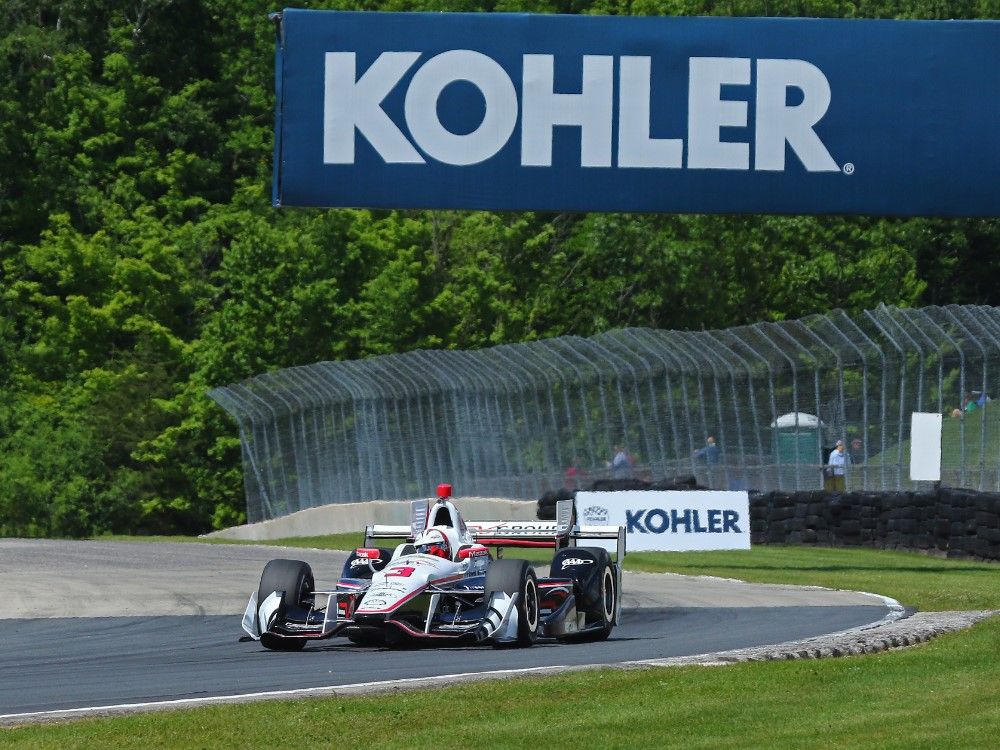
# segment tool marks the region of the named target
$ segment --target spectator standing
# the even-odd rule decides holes
[[[828,468],[824,483],[825,487],[828,491],[836,491],[843,492],[846,488],[846,467],[852,462],[845,449],[845,445],[843,440],[837,440],[836,446],[831,452],[828,461]]]
[[[569,466],[565,469],[564,476],[564,489],[571,491],[579,489],[580,482],[583,478],[581,469],[579,468],[580,460],[575,456]]]
[[[623,447],[619,445],[614,447],[614,455],[611,464],[611,474],[614,479],[631,478],[632,461]]]
[[[862,440],[859,438],[854,438],[851,442],[850,448],[848,452],[850,463],[855,465],[865,463],[866,458],[866,454],[864,450]]]
[[[696,459],[704,461],[707,465],[712,466],[719,463],[721,452],[716,443],[714,436],[708,436],[704,447],[694,451],[694,455]]]

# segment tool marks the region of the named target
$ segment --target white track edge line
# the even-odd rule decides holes
[[[538,667],[480,672],[471,672],[423,677],[376,681],[284,690],[266,691],[147,702],[127,703],[9,714],[0,714],[0,721],[58,716],[80,715],[134,709],[146,709],[191,706],[268,698],[292,698],[317,694],[335,694],[340,691],[352,691],[394,686],[404,684],[433,683],[442,681],[495,676],[512,676],[565,668],[569,665],[548,665],[543,667]]]

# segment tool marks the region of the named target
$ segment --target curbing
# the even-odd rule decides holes
[[[619,666],[626,668],[661,666],[686,666],[691,665],[714,666],[753,661],[766,661],[827,658],[871,654],[924,643],[937,636],[966,629],[981,621],[1000,614],[1000,609],[974,611],[918,612],[910,616],[849,631],[793,642],[685,657],[627,662]]]

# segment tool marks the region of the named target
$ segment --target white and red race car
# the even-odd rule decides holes
[[[562,640],[604,640],[620,618],[622,567],[625,550],[625,529],[617,526],[577,526],[572,499],[558,504],[556,521],[466,522],[451,500],[451,485],[441,484],[435,504],[425,500],[411,502],[411,526],[367,526],[365,546],[351,553],[333,590],[317,591],[309,564],[296,560],[276,559],[265,565],[258,591],[252,594],[243,618],[243,630],[269,650],[301,650],[309,640],[345,636],[354,643],[396,645],[406,641],[457,641],[503,645],[530,646],[540,638]],[[546,547],[556,549],[548,577],[538,577],[532,564],[524,560],[502,558],[504,547]],[[603,547],[578,547],[577,540],[614,540],[615,560]],[[393,550],[376,546],[381,539],[403,539]]]

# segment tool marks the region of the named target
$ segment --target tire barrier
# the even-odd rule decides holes
[[[816,491],[750,493],[751,544],[791,544],[833,546],[864,546],[883,549],[915,550],[956,558],[1000,560],[1000,494],[953,488],[939,488],[931,493],[897,492],[857,492],[835,493]],[[701,489],[689,477],[679,477],[650,484],[629,480],[607,480],[593,483],[592,490],[654,489],[687,491]],[[538,501],[538,519],[554,519],[556,501],[573,497],[573,491],[560,490],[547,493]],[[629,482],[629,487],[607,487],[612,481]]]
[[[1000,561],[1000,494],[978,492],[964,489],[940,488],[930,493],[898,492],[879,493],[867,492],[830,493],[822,491],[750,493],[751,543],[817,544],[827,546],[865,546],[884,549],[918,550],[954,558],[974,558]]]
[[[590,491],[658,490],[672,490],[679,491],[706,490],[710,488],[698,485],[696,478],[692,475],[684,475],[653,482],[637,479],[603,479],[597,480],[582,489]],[[575,498],[576,490],[559,489],[546,492],[538,501],[537,518],[541,520],[554,520],[557,501]]]

